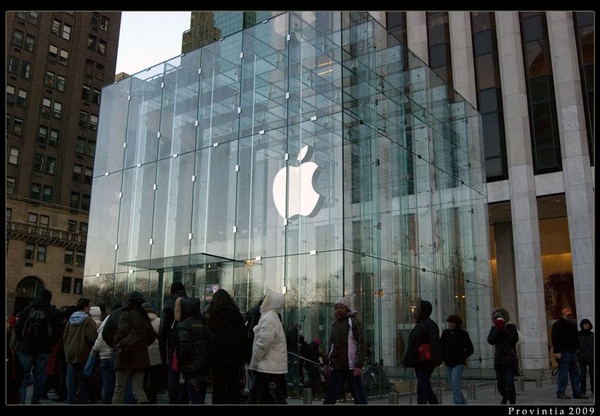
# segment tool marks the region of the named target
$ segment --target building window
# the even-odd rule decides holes
[[[19,89],[18,95],[17,97],[16,104],[23,107],[26,105],[27,97],[27,91],[22,89]]]
[[[64,92],[66,83],[66,78],[62,76],[58,75],[57,75],[55,87],[58,91]]]
[[[82,178],[82,175],[83,167],[84,166],[75,164],[73,168],[73,171],[72,180],[76,182],[81,182]]]
[[[86,223],[81,222],[79,225],[79,232],[82,234],[87,234],[88,230],[88,224]]]
[[[53,175],[55,173],[56,163],[56,159],[52,157],[47,157],[46,160],[45,166],[44,173]]]
[[[32,260],[34,259],[35,245],[31,243],[26,243],[25,248],[25,252],[24,256],[26,260]]]
[[[88,119],[88,113],[84,111],[80,111],[79,114],[79,126],[84,128],[87,127]]]
[[[61,289],[61,293],[70,293],[71,287],[72,278],[63,276],[62,281]]]
[[[83,194],[81,197],[81,209],[89,212],[91,199],[90,195]]]
[[[51,128],[48,142],[48,144],[51,146],[56,147],[58,146],[59,132],[58,130],[52,129]]]
[[[6,217],[9,222],[12,218],[12,208],[7,208],[6,213]]]
[[[87,59],[85,63],[84,72],[85,75],[91,77],[93,76],[94,70],[94,62],[88,59]]]
[[[98,48],[97,47],[98,39],[94,36],[90,35],[88,39],[87,46],[88,49],[94,51]]]
[[[61,50],[60,53],[59,59],[59,63],[62,65],[67,66],[68,62],[68,60],[69,52],[65,50]]]
[[[74,250],[70,249],[65,249],[64,259],[64,263],[69,265],[73,265],[74,261]]]
[[[23,43],[25,33],[19,30],[15,30],[13,38],[13,46],[15,46],[22,49],[24,41]]]
[[[6,99],[8,103],[14,103],[15,101],[15,93],[16,89],[15,87],[11,85],[7,85],[6,90]]]
[[[19,148],[13,147],[11,147],[9,153],[8,163],[14,165],[18,165],[19,157]]]
[[[60,35],[61,21],[54,19],[52,25],[52,30],[51,28],[52,33],[56,35]]]
[[[30,78],[31,70],[31,64],[27,62],[23,61],[21,64],[20,72],[20,76],[26,79],[28,79]]]
[[[95,151],[96,143],[92,141],[88,141],[86,144],[86,150],[85,154],[88,156],[93,157],[95,156]]]
[[[90,114],[90,128],[95,131],[97,130],[98,124],[98,116],[93,114]]]
[[[72,220],[68,220],[68,231],[71,232],[76,232],[77,226],[77,222]]]
[[[38,142],[41,143],[45,143],[47,142],[48,132],[48,127],[43,125],[40,125],[38,129]]]
[[[51,109],[51,100],[47,98],[43,98],[42,101],[42,108],[41,110],[42,114],[46,115],[50,115]]]
[[[76,140],[75,152],[78,154],[84,154],[86,141],[84,138],[78,137]]]
[[[31,187],[30,198],[36,200],[40,200],[41,196],[41,185],[36,183],[32,183]]]
[[[8,73],[17,76],[19,72],[20,62],[19,58],[11,57],[10,56],[8,68]]]
[[[79,209],[80,198],[80,194],[75,192],[71,192],[70,201],[70,207],[74,209]]]
[[[47,247],[48,246],[40,244],[37,246],[36,259],[38,261],[44,262],[46,261],[46,257]]]
[[[58,102],[55,101],[53,105],[53,117],[59,119],[61,118],[62,108],[62,103]]]
[[[104,80],[104,75],[105,69],[104,65],[100,64],[96,64],[95,78],[99,80]]]
[[[93,89],[92,101],[96,104],[100,105],[101,91],[98,89]]]
[[[19,118],[14,118],[13,123],[13,133],[18,136],[22,136],[23,134],[23,132],[24,120],[23,120]]]
[[[45,159],[45,155],[37,153],[34,156],[33,170],[37,172],[43,172],[43,170]]]
[[[76,294],[82,294],[83,292],[83,279],[74,279],[74,288],[73,293]]]
[[[76,254],[76,266],[84,266],[85,258],[85,252],[81,251],[77,251]]]
[[[66,24],[63,27],[62,34],[62,38],[66,40],[70,40],[71,37],[72,27]]]
[[[44,186],[43,191],[43,201],[46,202],[50,203],[52,202],[53,188],[50,186]]]
[[[8,195],[14,195],[16,191],[16,179],[11,177],[7,177],[7,183],[6,181],[7,186],[7,190],[6,191]]]
[[[82,181],[86,184],[90,184],[91,186],[93,174],[93,169],[91,168],[86,167],[84,170],[84,181]]]
[[[35,213],[28,213],[28,218],[27,220],[28,224],[37,225],[38,219],[38,215]]]
[[[98,52],[102,55],[106,55],[107,49],[107,42],[102,40],[99,40],[98,45]]]
[[[57,60],[58,56],[58,47],[56,46],[51,44],[50,46],[49,44],[49,58],[52,60]]]
[[[92,90],[90,86],[84,85],[82,87],[82,91],[81,98],[86,101],[91,101],[92,94],[91,92]]]
[[[49,225],[49,216],[45,215],[40,215],[39,223],[41,226],[48,227]]]
[[[25,38],[25,50],[32,52],[34,51],[35,43],[35,37],[31,35],[27,34]]]
[[[45,87],[49,88],[53,88],[54,87],[55,77],[55,73],[54,73],[50,71],[46,71],[44,83]]]

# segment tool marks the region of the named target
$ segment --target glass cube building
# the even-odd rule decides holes
[[[402,361],[418,296],[434,304],[433,318],[442,329],[448,314],[462,315],[477,352],[469,359],[469,372],[491,368],[493,351],[487,344],[492,297],[486,191],[480,114],[366,12],[287,12],[143,71],[103,89],[95,163],[83,294],[119,304],[125,292],[137,290],[160,309],[173,281],[183,281],[188,294],[208,303],[217,288],[228,289],[243,312],[257,304],[268,288],[286,295],[286,305],[282,317],[286,329],[299,323],[308,342],[317,337],[327,343],[336,298],[349,297],[364,324],[370,349],[370,364],[383,365],[389,373],[403,374]]]

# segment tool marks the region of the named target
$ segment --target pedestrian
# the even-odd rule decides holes
[[[323,363],[322,358],[326,353],[321,345],[321,340],[316,336],[308,345],[306,349],[306,359],[304,365],[308,374],[308,385],[312,388],[313,394],[315,398],[321,395],[322,385],[322,371]]]
[[[124,403],[128,379],[131,379],[132,389],[138,404],[148,404],[148,400],[143,387],[143,383],[145,372],[150,366],[148,347],[155,340],[156,336],[147,313],[141,306],[145,301],[141,293],[133,290],[129,295],[127,303],[120,315],[116,334],[113,342],[116,352],[114,365],[116,372],[116,379],[115,388],[111,404],[120,404]],[[131,331],[135,332],[140,342],[132,353],[127,356],[119,350],[119,342],[125,338]]]
[[[286,336],[279,313],[283,310],[285,303],[285,298],[283,294],[274,292],[268,288],[260,307],[260,319],[254,328],[254,336],[251,361],[248,368],[253,371],[256,377],[248,400],[248,404],[287,404],[286,375],[288,371]]]
[[[152,326],[156,334],[156,338],[153,343],[148,346],[148,350],[150,362],[150,367],[146,372],[144,378],[144,392],[145,390],[149,404],[156,404],[157,397],[159,386],[162,385],[162,378],[165,373],[160,354],[158,337],[161,319],[158,315],[153,305],[147,302],[141,305],[148,314]]]
[[[327,390],[323,404],[335,404],[338,398],[345,393],[345,387],[347,384],[355,404],[368,404],[362,381],[362,376],[366,354],[366,342],[362,323],[357,317],[357,310],[352,310],[350,298],[340,297],[334,305],[334,319],[331,325],[327,356],[326,376],[328,377]]]
[[[447,317],[448,328],[443,331],[441,335],[440,340],[442,351],[442,361],[446,364],[448,382],[453,393],[453,404],[469,404],[461,390],[462,376],[468,358],[474,353],[474,348],[468,332],[462,328],[462,318],[458,315],[453,314]]]
[[[571,385],[574,399],[587,399],[588,397],[581,392],[579,366],[577,360],[577,355],[580,349],[580,344],[578,332],[575,319],[570,308],[564,308],[561,312],[561,317],[553,324],[551,334],[554,356],[558,363],[558,379],[557,398],[562,399],[571,399],[566,393],[569,377],[571,380]]]
[[[80,298],[77,302],[77,310],[71,315],[64,331],[63,338],[65,357],[67,364],[67,376],[66,380],[67,390],[67,403],[72,404],[76,403],[83,404],[88,402],[89,398],[91,378],[84,376],[83,371],[89,355],[97,337],[97,324],[90,314],[90,299],[86,298]]]
[[[175,319],[174,314],[175,302],[178,297],[188,297],[183,283],[179,281],[173,281],[170,287],[170,297],[165,301],[161,315],[161,319],[159,333],[159,348],[162,362],[167,368],[167,379],[169,404],[185,404],[189,402],[187,390],[187,387],[180,385],[181,374],[173,369],[173,356],[175,349],[178,323]]]
[[[7,344],[6,363],[6,372],[7,404],[20,404],[20,390],[22,385],[24,374],[22,365],[18,356],[16,345],[16,337],[15,333],[17,325],[17,317],[13,315],[7,319],[7,329],[6,340]]]
[[[96,357],[96,363],[90,375],[89,374],[90,381],[89,400],[91,404],[96,404],[98,400],[102,401],[102,373],[99,367],[99,357]],[[102,309],[98,306],[92,306],[90,309],[90,314],[96,323],[97,326],[96,331],[98,334],[98,329],[102,323]],[[92,348],[91,354],[97,354]]]
[[[502,397],[501,404],[516,404],[516,392],[514,380],[519,367],[518,359],[516,354],[516,347],[519,337],[516,325],[508,322],[510,318],[509,311],[502,307],[496,307],[492,314],[492,320],[493,324],[488,334],[487,340],[489,344],[494,346],[494,368],[496,375],[496,386],[498,391]]]
[[[407,350],[403,358],[403,364],[405,368],[410,367],[414,368],[415,373],[417,380],[417,404],[439,404],[438,398],[433,391],[430,379],[434,369],[442,363],[442,352],[439,327],[435,321],[430,318],[433,310],[432,304],[428,301],[417,298],[415,308],[413,314],[416,324],[409,334]]]
[[[240,376],[244,361],[244,344],[245,338],[244,319],[240,310],[229,293],[221,288],[214,293],[210,304],[204,314],[207,326],[211,333],[211,338],[208,344],[212,375],[212,404],[240,404],[241,395],[240,390]]]
[[[180,311],[179,319],[180,323],[177,333],[177,342],[176,347],[177,359],[179,370],[184,376],[188,390],[189,400],[191,404],[205,404],[205,399],[208,386],[211,380],[211,364],[208,350],[208,346],[210,341],[210,332],[207,327],[205,321],[200,312],[200,300],[197,298],[179,298],[176,302],[176,310]]]
[[[297,323],[287,330],[286,335],[288,358],[288,373],[286,377],[288,387],[293,387],[299,384],[299,379],[302,375],[302,369],[300,366],[300,353],[299,349],[300,343],[300,336],[302,336],[302,324]]]
[[[245,312],[244,328],[245,334],[243,353],[244,357],[244,365],[241,376],[242,381],[241,392],[241,402],[246,404],[255,379],[255,375],[254,371],[249,369],[249,365],[252,355],[252,349],[254,337],[254,328],[259,321],[260,317],[260,308],[264,299],[262,297],[257,304]]]
[[[57,397],[53,398],[53,402],[65,403],[67,399],[67,365],[64,348],[64,331],[72,314],[77,311],[77,305],[66,305],[60,308],[61,318],[61,323],[60,338],[55,347],[57,352],[56,356],[57,360],[57,365],[59,368],[59,376],[57,392]]]
[[[97,330],[98,336],[92,348],[93,352],[94,353],[98,354],[99,362],[99,368],[101,373],[102,385],[101,404],[111,404],[115,386],[115,372],[112,366],[112,348],[105,341],[103,335],[103,330],[110,316],[110,313],[101,323]]]
[[[46,379],[46,369],[52,348],[60,337],[61,322],[60,313],[56,307],[51,304],[52,292],[47,289],[43,289],[38,298],[17,315],[16,342],[17,353],[24,372],[23,382],[20,391],[20,404],[25,404],[27,388],[32,374],[34,380],[31,404],[39,404],[42,396]]]
[[[590,320],[585,318],[580,321],[580,330],[578,333],[580,345],[580,349],[578,355],[578,360],[580,371],[580,376],[581,394],[585,395],[587,391],[587,385],[586,381],[589,371],[590,387],[590,393],[593,394],[594,390],[594,337],[593,326]]]

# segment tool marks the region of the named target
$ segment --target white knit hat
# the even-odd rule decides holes
[[[96,306],[92,306],[90,309],[90,315],[94,318],[100,319],[101,317],[101,311],[100,307]]]
[[[345,297],[341,297],[336,301],[335,305],[340,304],[344,305],[349,310],[351,310],[351,300]]]

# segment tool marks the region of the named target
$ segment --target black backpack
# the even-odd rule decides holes
[[[21,336],[20,345],[21,349],[25,352],[35,351],[38,347],[52,336],[52,329],[50,317],[50,311],[47,309],[40,309],[32,308],[29,312],[23,327],[23,331]]]

